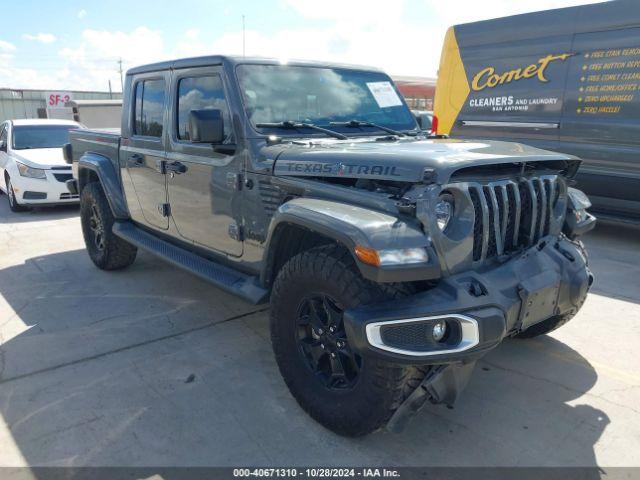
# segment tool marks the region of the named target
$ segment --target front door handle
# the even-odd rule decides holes
[[[186,172],[187,170],[187,166],[180,162],[176,161],[165,164],[167,165],[166,166],[166,171],[169,172],[176,174],[182,174]]]
[[[144,163],[144,158],[142,155],[138,154],[132,154],[129,158],[131,163],[132,163],[136,165],[143,165]]]

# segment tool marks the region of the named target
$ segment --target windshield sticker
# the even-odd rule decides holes
[[[379,82],[367,82],[366,84],[380,108],[392,107],[397,106],[401,106],[402,102],[390,82],[386,81]]]

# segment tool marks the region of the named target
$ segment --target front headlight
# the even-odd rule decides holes
[[[355,247],[355,255],[364,263],[378,267],[382,266],[403,265],[425,263],[429,261],[428,251],[424,248],[391,249],[377,250],[359,245]]]
[[[577,223],[580,223],[587,219],[588,217],[587,209],[591,207],[591,203],[587,196],[581,191],[575,188],[569,187],[568,190],[569,206],[569,210],[573,212],[576,218]]]
[[[21,176],[26,177],[40,179],[46,179],[45,170],[41,169],[33,168],[19,162],[16,162],[19,173]]]
[[[443,193],[440,197],[438,201],[435,206],[435,213],[437,225],[440,231],[445,231],[454,213],[454,200],[452,195],[447,193]]]

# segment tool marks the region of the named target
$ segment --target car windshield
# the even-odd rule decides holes
[[[236,68],[247,114],[254,127],[259,123],[298,122],[311,124],[350,134],[361,132],[387,134],[372,126],[362,126],[356,130],[352,127],[331,125],[332,122],[349,122],[353,120],[372,123],[399,131],[416,130],[416,121],[388,76],[378,72],[333,68],[276,65],[241,64]],[[288,132],[278,131],[279,135]]]
[[[15,150],[47,148],[58,148],[69,142],[69,131],[80,128],[75,125],[18,125],[13,127],[13,143],[12,148]]]

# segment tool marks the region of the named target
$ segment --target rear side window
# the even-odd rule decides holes
[[[225,98],[224,91],[220,75],[212,75],[210,76],[188,77],[180,79],[178,85],[178,99],[177,132],[178,139],[185,140],[189,140],[188,126],[189,120],[189,114],[191,110],[213,109],[217,109],[221,110],[224,123],[225,138],[228,139],[231,133],[231,127],[229,111]]]
[[[138,135],[156,137],[161,137],[163,129],[164,95],[164,80],[159,79],[141,81],[136,84],[135,93],[135,109],[134,113],[135,117],[134,133]]]
[[[7,139],[7,128],[6,124],[0,127],[0,141],[4,141],[6,145]]]

